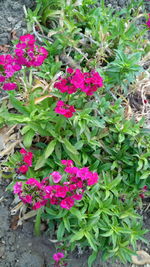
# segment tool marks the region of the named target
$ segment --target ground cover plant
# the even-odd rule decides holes
[[[142,229],[142,219],[138,211],[142,204],[142,199],[149,194],[149,173],[150,143],[149,130],[146,128],[144,118],[138,119],[134,114],[130,113],[129,96],[133,90],[140,75],[148,75],[149,68],[145,74],[142,61],[150,50],[150,45],[146,35],[149,28],[149,14],[142,13],[143,1],[136,3],[132,0],[130,5],[117,13],[105,6],[103,0],[98,7],[96,1],[37,1],[37,5],[34,11],[28,10],[26,14],[30,33],[20,37],[15,46],[13,55],[0,55],[0,73],[1,90],[7,91],[8,95],[2,102],[0,109],[0,127],[15,127],[20,133],[20,145],[10,157],[4,156],[3,164],[12,172],[12,180],[8,188],[13,191],[16,198],[22,202],[28,212],[33,209],[36,215],[35,233],[40,234],[40,221],[45,221],[48,227],[47,231],[49,238],[57,240],[57,253],[53,255],[54,266],[66,266],[68,262],[67,256],[70,251],[89,249],[88,267],[92,266],[100,251],[104,260],[114,256],[125,262],[129,261],[136,250],[137,240],[145,241],[143,236],[146,230]],[[142,94],[142,102],[144,110],[150,106],[146,94]],[[137,28],[137,20],[144,15],[146,19],[145,23]]]

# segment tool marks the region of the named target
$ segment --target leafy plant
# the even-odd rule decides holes
[[[23,145],[27,150],[16,151],[4,165],[14,169],[13,179],[8,189],[14,190],[28,206],[37,209],[35,232],[39,234],[41,219],[46,220],[49,228],[48,232],[51,238],[55,237],[63,250],[72,251],[79,248],[83,250],[88,247],[89,251],[88,266],[92,267],[101,250],[104,261],[112,256],[126,263],[136,249],[137,240],[144,240],[143,236],[147,231],[142,229],[142,219],[137,210],[142,204],[142,199],[148,194],[149,180],[150,139],[148,129],[144,129],[144,118],[138,121],[133,117],[129,119],[126,115],[126,109],[125,102],[130,85],[143,70],[139,63],[146,52],[147,48],[143,35],[147,31],[144,27],[139,30],[135,23],[137,18],[141,16],[140,11],[143,1],[133,2],[127,7],[116,12],[105,6],[102,0],[99,7],[93,0],[83,0],[78,6],[76,1],[37,1],[36,10],[27,10],[28,28],[32,29],[38,40],[45,47],[36,46],[34,37],[28,34],[21,38],[18,46],[23,54],[22,62],[18,63],[17,51],[10,64],[22,64],[19,71],[15,71],[9,78],[19,86],[16,91],[9,87],[8,98],[8,109],[3,102],[0,108],[0,126],[11,125],[19,125]],[[96,177],[96,181],[92,187],[86,184],[81,188],[74,189],[78,198],[74,205],[70,204],[69,209],[66,203],[60,206],[60,198],[57,203],[49,197],[47,202],[38,203],[41,196],[38,192],[45,194],[44,186],[56,188],[58,178],[61,188],[75,178],[81,178],[81,173],[88,176],[84,180],[88,181],[90,175]],[[74,162],[77,177],[69,176],[69,181],[65,172],[61,181],[59,173],[63,173],[61,160]],[[7,73],[7,62],[4,63],[1,71],[5,81]],[[53,258],[61,257],[57,264],[63,264],[63,256],[61,252]],[[74,203],[72,193],[67,190],[67,197]],[[57,180],[51,179],[55,172]],[[72,168],[72,164],[66,167]]]

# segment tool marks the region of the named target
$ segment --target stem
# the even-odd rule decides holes
[[[37,210],[37,212],[34,228],[34,234],[37,236],[41,235],[40,234],[40,230],[41,220],[42,208],[41,208]]]

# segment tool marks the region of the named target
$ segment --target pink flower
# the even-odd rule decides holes
[[[20,148],[20,153],[23,154],[27,154],[27,152],[23,147],[21,150]]]
[[[67,68],[67,73],[72,74],[74,71],[72,68]]]
[[[83,196],[82,194],[76,194],[71,197],[76,200],[81,200]]]
[[[40,189],[42,188],[40,187],[42,187],[40,182],[33,178],[29,178],[26,182],[26,184],[37,187]]]
[[[61,163],[66,166],[69,167],[73,166],[74,164],[75,163],[71,160],[61,160]]]
[[[62,100],[58,101],[55,108],[55,112],[64,116],[67,118],[71,118],[72,117],[74,112],[75,112],[74,106],[71,106],[66,104],[62,101],[60,101]]]
[[[73,175],[76,175],[79,169],[76,167],[66,167],[64,170],[64,171]]]
[[[21,38],[19,40],[25,44],[28,45],[34,45],[35,41],[34,36],[30,34],[27,34],[19,37]]]
[[[63,258],[65,257],[64,253],[58,252],[59,253],[55,253],[53,256],[54,261],[58,262]]]
[[[145,198],[145,195],[142,193],[140,193],[139,196],[142,200],[143,199]]]
[[[70,197],[66,197],[65,199],[60,202],[60,206],[65,209],[69,210],[74,204],[74,200]]]
[[[50,204],[54,205],[58,205],[59,201],[58,198],[57,198],[53,196],[54,197],[50,198]]]
[[[56,183],[60,182],[60,181],[62,178],[62,176],[59,172],[55,171],[50,174],[52,176],[54,183]]]
[[[84,89],[84,74],[78,69],[76,69],[75,74],[72,76],[71,81],[71,85],[72,83],[75,87],[77,90],[77,88]]]
[[[19,173],[26,174],[26,173],[28,170],[28,166],[27,165],[23,165],[18,169]]]
[[[87,181],[88,186],[89,186],[93,185],[97,183],[99,178],[97,173],[90,173],[90,177],[88,177],[88,183]]]
[[[89,169],[88,167],[84,167],[80,169],[79,169],[77,173],[77,177],[79,177],[83,180],[87,180],[87,179],[89,175],[90,174]]]
[[[0,75],[0,82],[4,82],[6,78],[5,77],[5,76]]]
[[[20,37],[20,43],[19,43],[16,45],[15,54],[16,63],[20,65],[24,65],[27,67],[28,67],[35,66],[33,67],[41,66],[48,55],[48,51],[43,47],[38,47],[40,46],[35,45],[35,40],[34,36],[30,34],[26,34],[26,35]]]
[[[65,198],[67,194],[68,190],[69,191],[67,186],[55,185],[54,188],[54,190],[56,190],[55,196],[59,198],[60,197],[61,198]]]
[[[4,89],[2,90],[9,90],[7,91],[13,90],[17,88],[17,84],[15,83],[5,83],[2,88]]]
[[[32,202],[32,196],[30,195],[25,195],[27,196],[23,197],[23,202],[26,203],[31,204]]]
[[[150,14],[148,14],[149,18],[147,22],[146,23],[147,27],[150,28]]]
[[[77,189],[77,185],[75,184],[70,184],[69,187],[69,191],[73,191]]]
[[[16,182],[16,183],[13,188],[14,189],[13,193],[14,191],[14,194],[18,194],[19,195],[22,191],[22,182]]]
[[[23,160],[30,168],[32,165],[32,161],[33,153],[32,152],[28,152],[24,155]]]
[[[148,190],[148,187],[145,185],[141,190],[144,192]]]
[[[41,201],[37,202],[33,205],[32,209],[35,210],[36,210],[42,207],[43,206],[41,202],[39,202]]]

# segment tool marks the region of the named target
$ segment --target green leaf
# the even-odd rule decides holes
[[[111,189],[115,187],[121,182],[122,178],[120,175],[119,177],[118,177],[111,182],[108,186],[109,189]]]
[[[81,231],[76,232],[72,237],[70,240],[71,243],[77,240],[81,240],[82,239],[84,235],[84,231],[83,230],[79,230]]]
[[[64,150],[65,150],[71,160],[72,159],[77,165],[81,166],[80,158],[79,155],[76,155],[72,153],[67,149],[65,145],[63,145]]]
[[[30,129],[23,137],[23,142],[25,147],[29,148],[32,144],[32,141],[35,134],[34,130]]]
[[[124,134],[120,133],[119,136],[119,143],[122,143],[125,139],[125,138]]]
[[[73,206],[70,210],[70,212],[78,218],[78,220],[82,220],[82,216],[83,217],[80,211],[78,211],[80,210],[74,207]]]
[[[113,234],[113,230],[109,230],[108,232],[101,234],[101,236],[108,237],[112,235]]]
[[[67,231],[70,232],[70,223],[68,217],[69,216],[67,216],[63,217],[63,219],[64,225]]]
[[[140,179],[147,179],[150,175],[150,171],[146,171],[146,173],[145,171],[141,177],[140,175]]]
[[[90,245],[94,251],[97,251],[97,247],[94,241],[94,239],[92,235],[93,234],[88,233],[90,232],[85,232],[84,234],[88,241]]]
[[[45,208],[47,213],[55,217],[57,215],[57,211],[55,211],[52,209],[47,207]]]
[[[39,157],[36,163],[34,170],[37,170],[41,168],[45,165],[46,161],[45,157],[43,156],[45,155],[43,155]]]
[[[46,159],[51,155],[55,148],[57,141],[56,139],[55,139],[51,141],[48,145],[45,151],[44,155],[45,159]]]
[[[61,160],[62,158],[62,153],[61,144],[59,143],[57,143],[55,147],[55,153],[58,160]]]
[[[27,116],[29,116],[29,113],[26,107],[23,106],[23,103],[25,102],[17,100],[17,98],[15,96],[11,95],[9,95],[9,97],[10,101],[14,108],[20,112],[21,113]]]
[[[67,149],[68,150],[72,153],[76,155],[78,155],[78,151],[76,149],[67,139],[63,139],[63,142]]]
[[[93,252],[88,258],[88,267],[92,267],[93,264],[97,257],[98,253],[99,252],[94,251]]]
[[[37,210],[37,212],[34,228],[34,232],[36,236],[40,236],[40,230],[41,222],[42,208],[41,208]]]
[[[64,238],[63,237],[65,231],[64,222],[62,221],[59,225],[57,232],[57,237],[58,241],[60,241]]]

